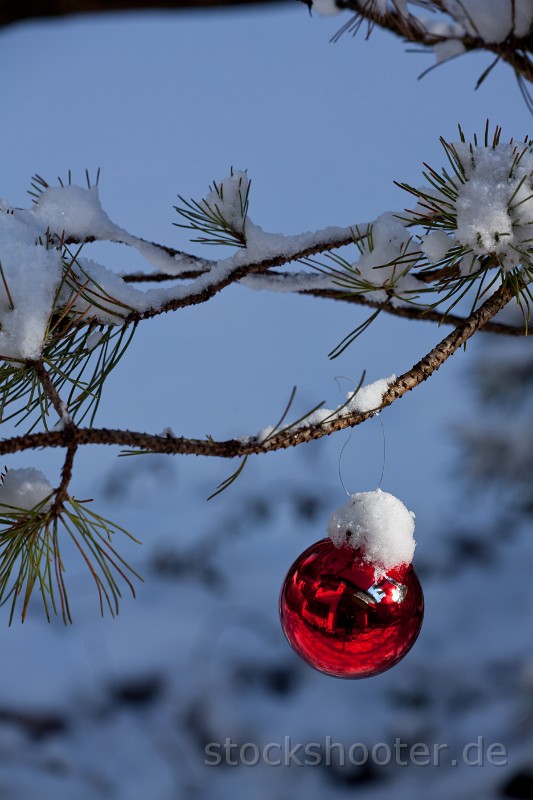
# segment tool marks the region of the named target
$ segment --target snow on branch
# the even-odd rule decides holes
[[[345,302],[379,310],[384,313],[406,319],[431,322],[441,325],[459,326],[465,320],[464,316],[436,311],[428,306],[402,305],[394,305],[388,301],[382,302],[371,299],[363,294],[357,294],[340,291],[336,288],[331,288],[331,280],[320,274],[313,274],[305,271],[293,272],[267,270],[260,274],[250,274],[238,282],[252,289],[277,292],[288,292],[306,296]],[[516,337],[527,336],[527,329],[522,325],[507,324],[503,322],[491,320],[484,325],[481,331]],[[172,279],[163,273],[154,273],[150,275],[132,274],[122,275],[125,281],[133,283],[140,282],[166,282]]]
[[[480,77],[478,85],[484,80],[499,60],[504,61],[513,69],[526,103],[532,108],[532,98],[525,83],[533,83],[533,62],[531,56],[531,34],[533,27],[533,6],[529,0],[419,0],[413,2],[406,0],[312,0],[313,6],[320,14],[346,10],[354,12],[354,16],[344,24],[334,38],[335,42],[345,31],[355,35],[366,21],[368,36],[376,26],[387,30],[407,41],[432,49],[438,64],[472,50],[487,50],[495,55],[495,60]]]
[[[91,320],[104,324],[125,324],[207,300],[226,286],[246,276],[352,243],[370,227],[368,223],[345,227],[330,227],[322,230],[295,235],[271,234],[251,222],[248,216],[249,179],[243,171],[232,171],[230,176],[219,183],[214,182],[208,195],[201,202],[183,200],[176,209],[187,222],[186,227],[203,232],[201,242],[234,244],[238,250],[228,258],[216,261],[196,257],[175,249],[145,241],[112,222],[100,204],[97,181],[85,189],[70,183],[52,188],[42,177],[35,176],[33,182],[34,207],[27,211],[3,206],[5,226],[11,228],[10,236],[14,241],[23,239],[25,246],[33,249],[37,241],[45,242],[47,252],[58,262],[55,278],[50,278],[52,288],[59,283],[61,255],[73,275],[77,275],[84,288],[73,302],[72,309],[80,313],[76,325]],[[86,244],[93,241],[111,241],[135,247],[161,275],[192,279],[189,283],[141,291],[130,284],[139,282],[139,276],[131,276],[126,280],[109,269],[68,248],[74,244]],[[43,299],[38,305],[45,315],[50,302]],[[92,291],[91,285],[98,287],[96,294]]]
[[[415,207],[398,214],[382,214],[369,228],[366,236],[358,238],[359,259],[353,263],[336,253],[327,254],[320,260],[308,259],[307,263],[331,279],[341,295],[349,298],[361,297],[377,311],[350,334],[331,352],[331,357],[338,355],[371,324],[381,311],[417,318],[433,318],[436,311],[441,321],[447,318],[458,302],[467,299],[473,312],[481,299],[502,283],[511,285],[524,321],[523,332],[527,332],[532,299],[531,286],[533,276],[533,142],[526,137],[523,141],[501,142],[501,128],[496,127],[491,135],[488,120],[483,135],[468,141],[459,126],[459,141],[449,142],[441,138],[446,164],[439,171],[424,163],[425,186],[396,183],[399,187],[415,197]],[[489,330],[498,331],[499,320],[491,324]],[[512,326],[506,333],[515,334],[517,329]]]
[[[382,214],[376,221],[348,227],[333,227],[297,235],[269,234],[251,221],[248,212],[250,182],[245,172],[232,170],[229,177],[213,185],[203,201],[185,201],[185,212],[178,207],[188,226],[209,234],[208,241],[229,240],[235,252],[225,259],[194,264],[194,279],[184,280],[177,251],[144,242],[113,223],[100,205],[97,182],[84,189],[71,183],[53,187],[37,176],[32,184],[35,203],[30,210],[14,209],[4,202],[0,207],[0,381],[3,391],[0,419],[33,419],[29,432],[40,422],[46,426],[51,406],[58,412],[60,425],[79,424],[88,413],[93,421],[106,377],[121,359],[139,321],[207,300],[237,280],[252,288],[312,294],[367,305],[374,311],[330,353],[334,358],[384,311],[408,318],[447,321],[460,327],[464,318],[450,314],[452,306],[470,291],[473,311],[481,299],[500,283],[510,285],[527,321],[533,272],[533,236],[530,231],[533,212],[533,158],[531,142],[501,144],[499,127],[490,139],[487,125],[483,142],[468,143],[461,130],[459,143],[441,142],[450,166],[439,172],[426,166],[427,188],[398,184],[418,200],[413,211]],[[82,244],[95,240],[120,241],[144,252],[164,254],[157,262],[173,284],[142,291],[108,268],[81,255]],[[350,243],[358,249],[359,259],[350,262],[334,251]],[[516,327],[487,319],[487,330],[516,334]],[[304,264],[308,271],[280,272],[275,269],[294,260]]]
[[[343,228],[335,227],[298,235],[270,234],[252,222],[248,215],[250,180],[245,172],[236,170],[219,183],[214,182],[205,198],[199,201],[180,199],[183,205],[175,207],[188,228],[201,232],[200,242],[233,244],[235,253],[218,261],[198,258],[136,237],[111,221],[100,205],[97,183],[85,189],[70,184],[51,188],[41,177],[34,178],[35,207],[29,211],[6,209],[5,220],[27,232],[24,245],[34,247],[36,233],[46,240],[48,257],[58,259],[57,251],[62,245],[63,271],[69,272],[71,296],[72,325],[124,325],[208,300],[224,288],[237,280],[251,288],[308,293],[343,299],[363,298],[362,303],[387,312],[413,318],[430,316],[438,303],[444,302],[480,280],[494,266],[515,282],[517,297],[528,294],[523,280],[519,290],[518,271],[527,277],[530,267],[528,227],[531,145],[500,144],[498,127],[490,148],[486,129],[484,147],[467,143],[461,131],[461,143],[442,143],[454,171],[439,173],[428,166],[424,174],[431,186],[423,189],[397,184],[417,197],[418,203],[413,212],[382,214],[376,221]],[[69,245],[96,240],[120,242],[137,248],[159,271],[151,275],[121,276],[69,249]],[[165,275],[181,281],[143,291],[135,287],[145,279],[162,283]],[[359,250],[359,259],[353,263],[333,251],[353,243]],[[297,260],[314,271],[280,272],[274,268]],[[477,217],[492,230],[484,236],[467,209],[482,208]],[[55,306],[65,305],[64,291],[59,293]],[[509,169],[508,187],[503,185],[501,173]],[[423,297],[429,290],[440,296],[437,301]],[[8,297],[10,275],[2,273]],[[494,208],[495,197],[501,198],[499,211]],[[424,233],[412,233],[417,226],[425,228]],[[45,309],[41,303],[41,317],[46,318]],[[483,197],[493,202],[489,208]],[[18,355],[6,349],[5,355]]]
[[[408,371],[397,377],[385,380],[385,384],[371,384],[372,389],[365,400],[363,393],[363,407],[358,407],[357,393],[351,395],[352,408],[345,408],[346,413],[326,412],[330,419],[301,419],[295,424],[289,424],[273,435],[248,436],[223,441],[191,439],[167,434],[160,435],[112,429],[84,428],[76,427],[70,430],[57,430],[29,434],[0,441],[0,455],[45,447],[64,447],[74,444],[78,446],[90,444],[110,445],[132,448],[151,453],[184,454],[232,458],[284,449],[317,439],[348,427],[354,427],[390,405],[429,377],[513,298],[513,289],[508,285],[502,285],[478,310],[474,312]]]

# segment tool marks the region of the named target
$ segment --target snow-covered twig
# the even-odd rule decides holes
[[[327,281],[323,281],[324,287],[317,286],[319,277],[303,271],[297,272],[266,271],[260,275],[251,274],[244,279],[245,284],[252,288],[259,284],[261,289],[269,291],[287,291],[308,296],[346,302],[370,308],[379,309],[385,313],[402,318],[430,322],[457,327],[465,321],[465,317],[453,314],[441,313],[430,308],[411,305],[394,305],[390,303],[381,303],[365,296],[349,293],[326,287]],[[518,337],[528,335],[524,325],[512,325],[489,320],[480,331]],[[163,282],[173,280],[173,277],[162,273],[156,273],[151,276],[138,274],[124,275],[123,279],[129,282]]]
[[[387,30],[406,41],[434,49],[438,64],[467,51],[486,50],[494,54],[497,58],[480,77],[478,85],[484,80],[499,60],[507,63],[514,71],[527,104],[531,107],[531,98],[523,82],[533,83],[533,62],[531,58],[531,41],[529,30],[533,16],[533,9],[529,0],[522,0],[518,14],[517,3],[508,4],[508,20],[502,12],[499,18],[491,10],[485,11],[481,2],[474,15],[472,8],[469,12],[462,3],[452,5],[441,0],[428,0],[417,5],[441,13],[435,18],[418,16],[407,10],[405,2],[387,2],[383,0],[335,0],[339,10],[352,10],[356,15],[342,27],[335,39],[347,31],[356,33],[364,22],[368,22],[368,32],[377,27]]]
[[[210,438],[203,440],[112,429],[79,428],[30,434],[0,441],[0,454],[4,455],[25,450],[47,447],[66,447],[73,445],[99,444],[135,448],[143,452],[175,454],[189,454],[230,458],[268,452],[298,445],[330,434],[336,431],[361,424],[380,410],[384,409],[428,378],[473,335],[490,321],[513,297],[513,287],[507,284],[502,286],[475,311],[409,370],[392,381],[383,395],[379,407],[369,410],[336,415],[328,421],[312,425],[299,424],[297,428],[289,426],[273,436],[262,439],[255,437],[217,441]]]
[[[181,308],[205,302],[230,284],[235,283],[247,276],[265,272],[270,269],[351,244],[359,238],[353,227],[332,227],[314,232],[290,236],[260,233],[257,247],[243,248],[227,259],[217,262],[209,272],[200,274],[190,285],[171,287],[162,291],[154,290],[146,293],[146,302],[123,318],[125,323],[138,321]],[[366,232],[370,223],[364,223],[358,227]]]

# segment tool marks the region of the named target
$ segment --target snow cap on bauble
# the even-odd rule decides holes
[[[347,543],[356,550],[363,559],[373,564],[377,571],[388,570],[401,565],[407,565],[412,562],[415,546],[413,535],[415,526],[413,513],[394,495],[378,490],[352,494],[345,505],[330,514],[327,533],[337,548]]]

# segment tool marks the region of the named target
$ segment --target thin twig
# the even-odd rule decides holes
[[[249,274],[262,273],[272,268],[303,259],[353,243],[357,237],[351,232],[335,239],[318,241],[304,248],[300,248],[295,245],[292,251],[285,249],[282,253],[266,258],[237,265],[221,278],[207,285],[200,275],[198,287],[192,283],[187,294],[178,298],[173,298],[159,306],[149,307],[143,311],[133,311],[123,318],[126,324],[154,317],[167,312],[208,301],[215,295],[230,284],[237,282]]]
[[[63,431],[63,438],[68,440],[65,460],[62,468],[60,484],[55,491],[55,495],[51,511],[53,516],[57,516],[63,508],[64,501],[68,498],[68,487],[72,477],[74,459],[78,444],[74,440],[76,427],[68,414],[67,408],[60,396],[41,360],[29,361],[27,365],[34,369],[41,383],[46,394],[60,418],[64,422]]]
[[[128,239],[114,238],[110,239],[106,237],[88,236],[83,237],[75,236],[70,236],[64,239],[63,244],[69,245],[76,244],[82,245],[98,241],[109,241],[113,243],[136,247],[142,250],[144,244],[148,248],[152,248],[160,251],[176,261],[175,267],[179,268],[180,261],[189,262],[189,266],[185,267],[172,277],[187,278],[194,278],[209,271],[217,262],[213,260],[201,257],[173,248],[170,246],[133,236]],[[123,278],[127,281],[127,277]]]
[[[68,446],[61,473],[61,481],[55,492],[55,496],[51,511],[55,516],[59,514],[63,507],[65,501],[68,497],[68,487],[72,478],[74,459],[77,448],[76,443],[72,443]]]
[[[393,305],[389,302],[383,304],[378,301],[371,300],[362,295],[343,295],[331,290],[317,290],[301,290],[300,294],[339,300],[368,307],[379,309],[388,314],[402,318],[421,321],[426,321],[444,325],[461,326],[467,319],[458,315],[444,313],[427,308],[419,307],[412,305],[399,306]],[[524,324],[517,326],[496,322],[489,320],[480,328],[480,332],[485,332],[518,337],[527,336],[527,328]]]
[[[43,387],[45,393],[51,402],[60,419],[65,419],[66,406],[61,399],[47,371],[44,367],[42,360],[35,360],[33,361],[28,361],[28,366],[34,369]]]
[[[193,269],[189,270],[184,270],[175,275],[167,273],[161,273],[157,272],[151,273],[128,273],[120,275],[125,283],[159,283],[181,279],[195,279],[209,271],[206,269]],[[213,265],[217,262],[210,262]]]
[[[390,315],[413,320],[426,321],[457,327],[467,319],[458,315],[444,313],[417,305],[394,305],[390,302],[384,303],[367,298],[364,294],[355,294],[333,289],[308,289],[303,288],[294,290],[295,294],[303,295],[340,301],[372,308],[379,308],[384,312]],[[524,325],[510,325],[489,320],[480,331],[519,337],[526,335],[527,331]],[[140,282],[160,282],[171,281],[183,276],[172,276],[162,273],[154,273],[153,275],[131,274],[122,276],[124,280],[131,283]],[[265,270],[264,277],[285,278],[297,281],[300,276],[310,276],[309,272],[286,272]]]

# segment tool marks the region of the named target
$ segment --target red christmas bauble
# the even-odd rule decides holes
[[[348,544],[337,547],[327,537],[310,547],[294,562],[287,575],[280,594],[280,618],[285,635],[296,652],[314,668],[327,674],[343,678],[363,678],[376,675],[390,668],[406,655],[416,640],[422,624],[424,603],[421,585],[411,565],[404,565],[388,570],[386,574],[376,580],[375,567]]]

